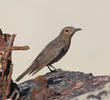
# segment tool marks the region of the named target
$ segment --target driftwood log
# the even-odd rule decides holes
[[[27,46],[13,46],[13,43],[16,35],[15,34],[9,35],[11,34],[3,34],[1,28],[0,30],[0,100],[6,100],[8,98],[12,99],[14,94],[10,94],[10,86],[12,86],[16,83],[13,83],[12,79],[12,75],[13,67],[11,55],[12,54],[12,50],[26,50],[30,48]]]

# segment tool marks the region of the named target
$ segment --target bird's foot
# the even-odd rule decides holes
[[[60,67],[59,69],[51,70],[51,72],[58,72],[63,70],[61,69]]]

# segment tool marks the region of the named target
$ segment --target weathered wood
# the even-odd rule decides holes
[[[3,34],[1,28],[0,31],[0,100],[6,100],[8,95],[9,95],[11,89],[10,84],[12,84],[12,75],[13,67],[11,55],[12,54],[12,50],[27,50],[30,48],[27,46],[14,46],[13,48],[13,43],[16,35],[14,33],[13,35],[7,34]],[[8,98],[10,98],[9,96]],[[12,96],[11,97],[12,99]]]
[[[26,50],[30,49],[29,46],[15,46],[11,49],[14,50]]]

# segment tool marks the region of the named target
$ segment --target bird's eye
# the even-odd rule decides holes
[[[68,32],[68,30],[65,31]]]

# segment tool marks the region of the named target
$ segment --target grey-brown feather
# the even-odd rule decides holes
[[[48,44],[38,56],[33,62],[29,68],[15,80],[18,81],[23,78],[26,74],[30,74],[28,75],[32,74],[35,75],[32,73],[37,72],[43,68],[43,67],[54,63],[61,59],[66,53],[69,48],[70,44],[70,40],[67,45],[66,43],[65,45],[64,41],[61,40],[60,37],[57,37],[57,38]]]
[[[31,74],[34,75],[35,73],[39,71],[44,67],[52,64],[60,60],[67,52],[70,46],[71,40],[71,38],[75,32],[75,28],[73,27],[67,27],[63,29],[58,37],[49,43],[37,57],[33,62],[29,68],[15,80],[18,81],[23,78],[26,74],[30,74],[29,75]],[[69,31],[66,31],[67,30]]]
[[[40,62],[39,65],[35,65],[31,71],[28,73],[31,74],[35,72],[38,72],[40,68],[41,70],[42,68],[42,67],[52,64],[56,62],[62,58],[65,54],[67,52],[65,48],[64,49],[65,46],[63,41],[61,41],[60,37],[57,37],[57,38],[48,44],[43,50],[40,54],[38,58],[37,56],[37,59],[35,59],[34,63],[36,60]]]

